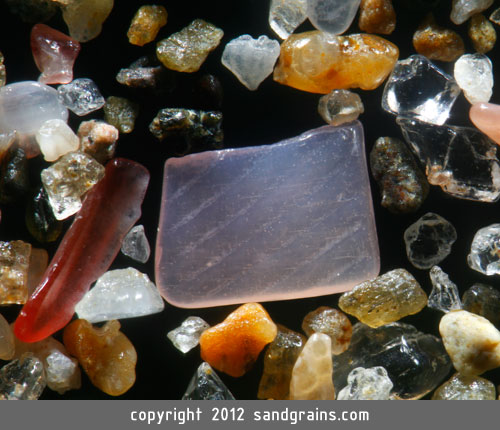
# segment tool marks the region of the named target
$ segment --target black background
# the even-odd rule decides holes
[[[143,215],[138,223],[144,224],[153,250],[159,213],[163,164],[167,158],[175,155],[175,149],[167,142],[158,142],[148,131],[149,124],[161,107],[208,108],[197,101],[195,83],[203,74],[210,73],[220,78],[224,91],[222,110],[224,117],[225,147],[237,147],[272,143],[322,125],[323,121],[317,113],[318,94],[310,94],[277,84],[270,77],[254,92],[249,91],[219,62],[226,42],[245,33],[257,37],[263,33],[278,40],[268,25],[268,0],[160,1],[168,10],[168,24],[160,31],[157,41],[186,26],[195,18],[202,18],[222,28],[225,34],[220,46],[211,54],[198,73],[192,74],[177,74],[177,88],[169,94],[157,94],[143,90],[132,91],[116,82],[115,73],[140,57],[154,52],[155,42],[140,48],[129,44],[126,35],[131,20],[138,7],[152,2],[128,0],[117,2],[98,39],[83,44],[74,69],[75,78],[87,77],[94,80],[105,97],[113,95],[127,97],[141,104],[141,111],[133,134],[120,136],[116,155],[137,160],[151,171],[151,182],[143,207]],[[394,216],[379,205],[380,197],[376,184],[372,182],[373,195],[381,255],[381,273],[400,267],[408,269],[419,281],[428,294],[431,288],[428,272],[416,269],[408,262],[404,249],[403,232],[412,223],[429,211],[437,213],[451,222],[457,230],[458,238],[449,257],[440,264],[462,292],[478,281],[498,286],[498,277],[485,277],[467,267],[466,259],[474,233],[480,228],[499,221],[498,203],[490,204],[454,199],[432,186],[429,197],[417,213],[403,216]],[[198,347],[185,355],[175,349],[166,336],[167,332],[178,326],[189,315],[199,315],[213,326],[223,320],[236,306],[189,310],[176,308],[167,304],[162,314],[121,321],[123,331],[134,344],[138,354],[137,380],[134,386],[118,399],[180,399],[201,360]],[[0,2],[0,51],[4,53],[9,83],[25,80],[37,80],[39,73],[32,58],[29,41],[32,24],[24,23]],[[429,9],[433,8],[440,24],[457,30],[464,37],[467,53],[475,52],[466,34],[466,25],[456,27],[449,19],[451,1],[393,0],[398,16],[396,32],[386,38],[398,44],[401,59],[415,53],[411,40],[413,33]],[[367,153],[379,136],[402,137],[393,117],[379,107],[383,86],[371,92],[355,90],[361,95],[366,111],[360,118],[365,128]],[[274,321],[298,331],[305,314],[323,305],[336,306],[339,295],[331,295],[317,298],[265,303],[265,307]],[[0,240],[25,240],[54,254],[57,243],[49,246],[37,243],[27,232],[23,222],[24,205],[2,206],[2,220],[0,226]],[[255,399],[262,370],[262,354],[254,368],[240,379],[220,375],[237,399]],[[82,390],[68,392],[62,396],[46,388],[41,399],[113,399],[93,386],[83,374]],[[436,334],[441,313],[427,308],[417,315],[403,319],[425,332]],[[153,254],[147,264],[136,263],[120,254],[111,268],[133,267],[148,274],[154,281]],[[468,125],[468,103],[461,94],[453,109],[449,124]],[[103,117],[101,111],[81,119],[71,113],[70,124],[75,131],[82,120]],[[67,33],[67,29],[59,13],[46,24]],[[11,322],[20,310],[16,305],[0,309],[1,313]],[[34,185],[40,169],[47,164],[36,158],[31,163]],[[500,373],[493,371],[483,375],[499,385]],[[499,46],[488,54],[496,67]],[[347,33],[358,32],[357,18]],[[312,29],[309,23],[304,23],[296,32]],[[495,91],[491,102],[500,103],[499,93]],[[442,68],[452,74],[452,64],[443,64]]]

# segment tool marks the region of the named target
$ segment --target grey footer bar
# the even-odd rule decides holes
[[[25,429],[30,427],[71,430],[136,430],[165,428],[172,429],[263,429],[371,429],[431,430],[449,428],[456,430],[493,427],[497,429],[500,416],[500,403],[493,401],[204,401],[155,401],[0,401],[1,429],[16,428]]]

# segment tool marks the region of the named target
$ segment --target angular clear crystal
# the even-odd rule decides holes
[[[190,382],[181,400],[235,400],[235,398],[225,385],[220,378],[207,362],[203,362],[199,367]]]
[[[307,0],[271,0],[269,15],[269,24],[272,29],[281,39],[285,39],[290,36],[301,23],[304,22],[307,17]]]
[[[149,280],[148,276],[130,267],[128,268],[109,271],[99,278],[95,285],[76,306],[75,310],[79,317],[93,323],[118,319],[137,317],[161,312],[164,308],[164,303],[155,285]]]
[[[447,193],[459,198],[489,202],[495,202],[500,196],[500,165],[497,155],[497,145],[486,136],[474,128],[454,126],[441,126],[424,122],[409,118],[398,117],[397,122],[401,128],[405,139],[426,168],[426,173],[429,183],[440,186]]]
[[[387,112],[439,125],[444,124],[456,99],[460,93],[460,89],[454,79],[431,63],[427,58],[421,55],[413,55],[404,60],[398,61],[386,84],[382,98],[382,108]]]
[[[460,298],[458,289],[455,283],[450,280],[448,275],[438,266],[433,266],[430,271],[430,277],[433,287],[428,299],[428,307],[445,312],[445,313],[454,310],[458,310],[462,309],[462,304]]]
[[[348,385],[345,387],[338,393],[337,400],[389,400],[390,395],[393,385],[384,367],[380,366],[366,369],[362,367],[355,368],[350,373],[347,379]]]
[[[53,210],[55,218],[59,220],[65,219],[79,211],[82,205],[82,197],[89,189],[103,178],[104,174],[104,167],[87,154],[79,152],[73,152],[63,156],[55,163],[46,169],[42,170],[41,175],[42,183],[49,197],[49,202]]]
[[[394,385],[391,398],[404,399],[417,399],[423,396],[439,385],[448,374],[451,367],[451,362],[441,341],[438,337],[420,332],[412,325],[400,323],[392,323],[374,329],[358,322],[353,328],[350,348],[342,354],[333,357],[333,378],[335,386],[338,391],[347,385],[347,377],[352,370],[358,367],[367,368],[381,366],[385,368]]]
[[[312,24],[319,30],[334,34],[342,34],[348,29],[354,19],[360,4],[361,0],[307,0],[307,14]]]
[[[500,224],[493,224],[477,231],[473,239],[470,253],[467,258],[469,267],[473,269],[489,276],[497,274],[500,274]]]
[[[195,316],[190,316],[181,325],[167,334],[168,339],[172,342],[174,346],[182,352],[187,353],[198,345],[201,334],[210,327],[202,318]]]
[[[74,79],[71,83],[59,86],[57,90],[61,101],[66,107],[79,116],[83,116],[100,109],[104,106],[105,100],[94,81],[88,78]]]
[[[40,396],[45,388],[46,384],[44,370],[42,362],[38,359],[30,354],[25,354],[20,358],[12,361],[4,366],[0,370],[0,400],[37,400]]]
[[[262,81],[268,77],[272,72],[275,64],[280,54],[280,46],[278,42],[263,35],[255,39],[248,35],[243,35],[232,40],[226,45],[222,55],[222,64],[235,74],[239,81],[250,90],[256,90]]]
[[[409,261],[416,267],[420,269],[429,269],[443,260],[450,254],[452,245],[457,240],[457,234],[455,229],[452,224],[442,217],[436,214],[429,212],[407,228],[404,234],[404,239],[406,247],[406,251]]]
[[[488,102],[492,96],[494,80],[493,73],[493,67],[490,59],[484,54],[477,53],[475,54],[466,54],[461,56],[456,62],[454,66],[454,76],[457,83],[464,92],[465,98],[472,104],[480,102]]]
[[[122,242],[121,251],[123,254],[131,258],[136,261],[143,263],[147,262],[150,256],[150,246],[147,238],[145,234],[144,225],[137,225],[132,228],[127,234]]]

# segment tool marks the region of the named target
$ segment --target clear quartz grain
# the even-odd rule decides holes
[[[497,274],[500,274],[500,224],[493,224],[477,231],[473,239],[471,246],[471,250],[467,258],[469,267],[473,269],[489,276]]]
[[[217,374],[208,363],[203,362],[199,367],[193,376],[181,400],[235,400],[233,395],[225,385]]]
[[[55,163],[42,171],[41,176],[43,185],[48,195],[50,204],[53,210],[55,218],[59,220],[65,219],[79,211],[82,205],[82,196],[93,186],[103,178],[104,174],[104,167],[87,154],[79,152],[73,152],[63,156]]]
[[[488,102],[492,96],[494,80],[493,73],[493,68],[491,60],[485,54],[465,54],[458,59],[454,66],[454,76],[457,83],[463,91],[466,98],[472,104],[480,102]]]
[[[456,99],[460,93],[460,89],[454,79],[431,63],[427,58],[421,55],[413,55],[404,60],[398,61],[386,84],[382,98],[382,108],[386,111],[394,114],[412,118],[439,125],[444,124]]]
[[[455,283],[452,282],[447,274],[438,266],[433,266],[429,274],[433,287],[428,299],[428,307],[445,312],[449,312],[453,310],[458,310],[462,309],[462,305],[459,294],[458,288]]]
[[[121,251],[123,254],[131,258],[136,261],[143,263],[147,262],[150,256],[150,246],[147,238],[145,234],[145,230],[143,225],[137,225],[132,228],[127,234],[122,242]]]
[[[413,118],[398,117],[397,122],[400,126],[406,141],[425,167],[428,181],[433,185],[438,185],[447,193],[459,198],[488,202],[494,202],[500,198],[500,165],[497,155],[497,146],[492,140],[476,129],[471,127],[449,126],[441,126],[420,121]]]
[[[280,54],[280,46],[278,42],[263,35],[255,39],[248,35],[243,35],[232,40],[226,45],[222,55],[222,64],[232,72],[239,80],[244,85],[250,90],[255,91],[261,83],[273,72],[274,66]]]
[[[369,368],[379,366],[384,367],[394,385],[391,398],[400,399],[416,399],[420,398],[438,386],[448,374],[451,367],[451,362],[441,341],[438,337],[420,332],[412,325],[400,323],[392,323],[374,329],[360,323],[354,325],[350,348],[342,354],[334,357],[333,362],[334,366],[333,375],[335,387],[339,390],[347,385],[347,377],[352,370],[358,367]]]
[[[30,354],[25,354],[19,359],[14,360],[4,366],[0,370],[0,400],[36,400],[39,398],[46,386],[45,374],[42,362],[38,359]]]
[[[455,229],[452,224],[442,217],[436,214],[429,212],[407,228],[404,234],[404,239],[408,258],[413,265],[420,269],[428,269],[444,260],[450,254],[452,245],[457,240],[457,234]]]
[[[269,13],[269,24],[272,29],[281,39],[285,39],[291,35],[299,25],[307,19],[307,0],[271,0],[271,3]]]
[[[349,374],[347,379],[348,385],[345,387],[338,393],[337,400],[389,400],[393,384],[388,375],[384,367],[380,366],[366,369],[362,367],[355,368]]]
[[[78,116],[83,116],[100,109],[104,106],[105,100],[94,81],[88,78],[74,79],[70,84],[60,85],[57,89],[60,99],[64,105]]]
[[[333,91],[319,99],[318,107],[318,111],[320,115],[326,123],[336,126],[356,120],[364,111],[364,106],[359,95],[348,90],[333,90]]]
[[[187,353],[198,345],[201,334],[210,327],[203,319],[195,316],[190,316],[181,325],[167,334],[168,339],[172,342],[175,347],[183,353]]]

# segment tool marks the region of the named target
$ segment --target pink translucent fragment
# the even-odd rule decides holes
[[[45,84],[65,84],[70,83],[73,79],[73,69],[74,63],[80,51],[80,46],[79,42],[64,34],[44,24],[36,24],[33,28],[31,34],[31,48],[35,62],[38,68],[42,73],[38,81]]]
[[[362,124],[357,121],[341,127],[327,126],[312,130],[301,135],[272,145],[207,152],[167,160],[165,166],[162,203],[156,249],[156,280],[162,296],[174,306],[193,308],[318,296],[346,291],[362,281],[376,277],[379,270],[379,253],[366,162]]]

